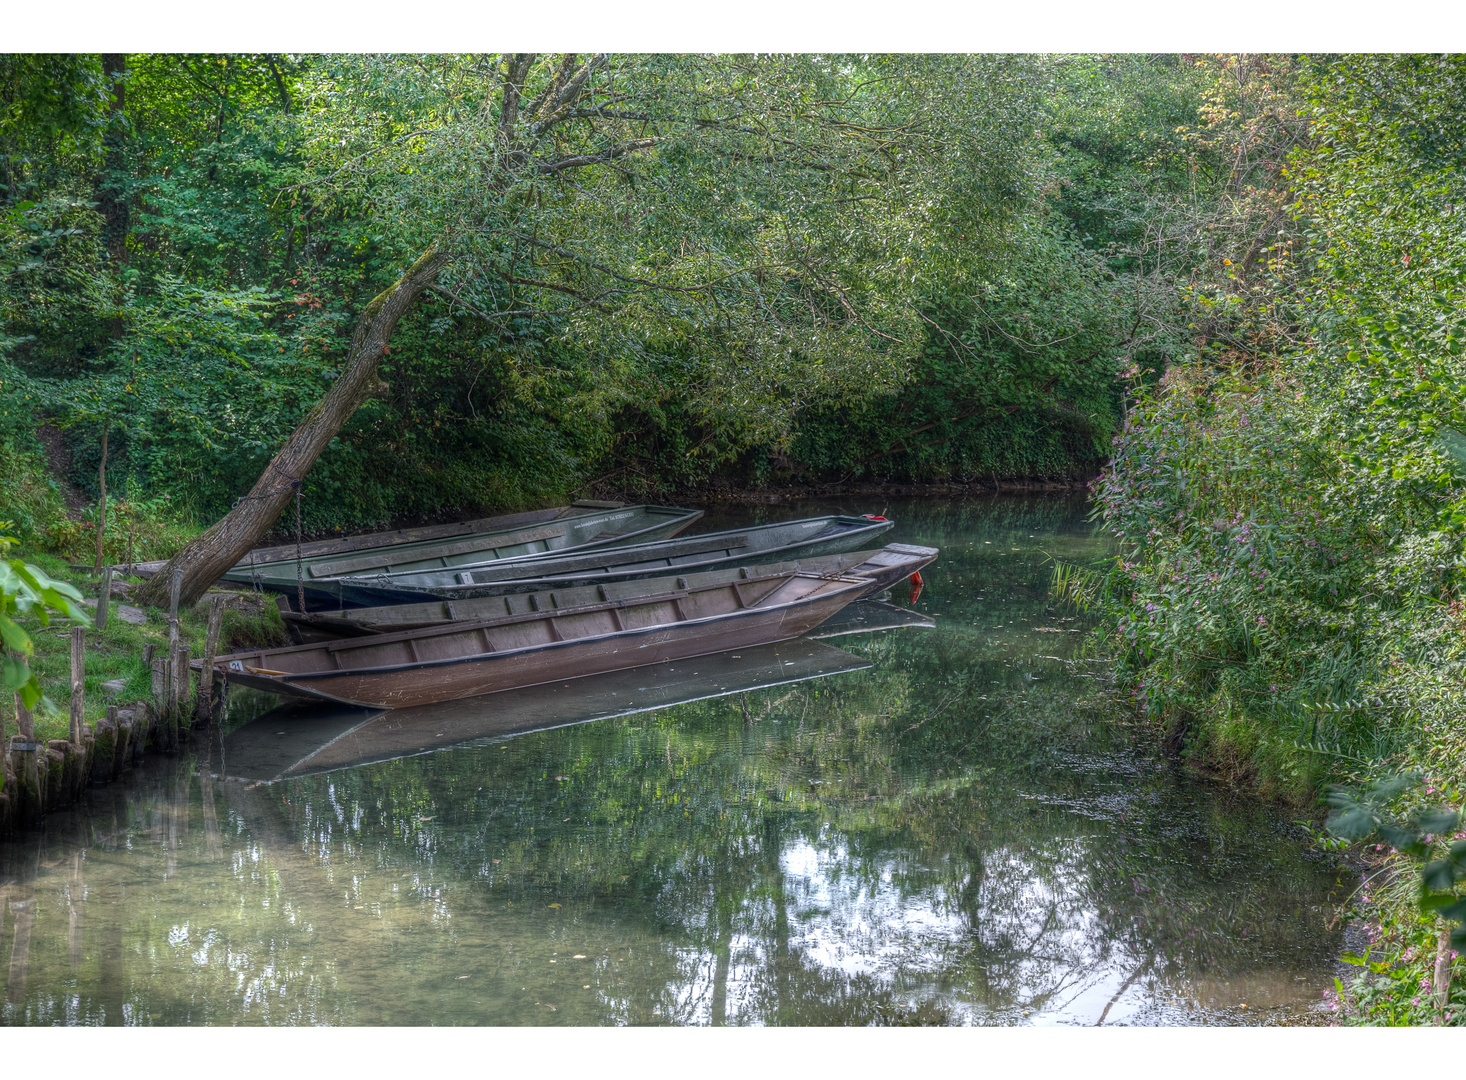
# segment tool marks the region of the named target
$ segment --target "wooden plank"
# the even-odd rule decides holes
[[[408,528],[307,542],[302,545],[302,558],[310,558],[331,554],[344,554],[359,550],[408,544],[437,539],[447,539],[457,536],[535,523],[561,515],[568,507],[560,506],[543,510],[434,525]],[[257,549],[253,552],[258,562],[293,561],[296,551],[294,543]]]
[[[741,549],[748,546],[748,537],[740,535],[732,537],[720,534],[712,534],[706,537],[696,537],[681,541],[657,541],[655,553],[632,547],[606,549],[578,557],[568,556],[553,558],[554,571],[559,575],[627,562],[650,562],[716,551]],[[543,559],[515,561],[512,567],[505,565],[504,570],[512,576],[530,577],[537,565],[550,562]],[[473,578],[473,582],[460,582],[460,584],[486,583],[496,579],[488,578],[481,582],[477,577],[477,572],[491,574],[500,568],[491,566],[477,568],[459,575]],[[416,573],[432,573],[432,571],[421,571]]]
[[[565,527],[548,526],[504,535],[493,535],[444,545],[429,552],[412,552],[414,560],[443,557],[479,551],[490,551],[515,545],[556,538],[564,535]],[[309,567],[309,573],[316,578],[340,576],[354,571],[386,566],[390,563],[390,553],[379,554],[318,563]]]

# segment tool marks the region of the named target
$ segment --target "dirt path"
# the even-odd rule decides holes
[[[71,482],[69,477],[73,462],[72,455],[66,444],[63,432],[49,421],[37,425],[36,431],[45,453],[49,471],[59,490],[67,509],[67,516],[73,520],[79,520],[90,503]]]

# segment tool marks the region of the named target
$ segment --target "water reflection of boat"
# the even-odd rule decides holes
[[[936,558],[938,549],[892,543],[884,549],[823,556],[757,566],[739,566],[676,576],[614,581],[564,589],[451,599],[434,597],[424,602],[346,609],[337,612],[301,614],[282,610],[287,626],[297,644],[417,628],[425,626],[571,608],[611,601],[633,601],[638,597],[713,586],[795,572],[817,575],[864,578],[869,584],[861,597],[879,594],[911,576]]]
[[[476,740],[498,738],[651,710],[869,668],[871,662],[808,638],[630,669],[463,700],[395,710],[374,710],[291,701],[223,737],[222,774],[230,778],[271,781],[415,755]]]
[[[703,511],[648,505],[580,508],[580,513],[562,515],[540,522],[524,522],[461,535],[323,553],[301,557],[301,578],[312,581],[366,573],[414,572],[521,558],[549,553],[590,550],[662,540],[672,536],[700,518]],[[297,585],[297,562],[289,548],[272,561],[261,561],[259,557],[233,567],[224,580],[293,592]]]
[[[779,561],[793,561],[860,550],[894,525],[889,519],[827,515],[746,528],[591,552],[536,557],[474,567],[463,566],[438,571],[344,576],[336,581],[319,585],[319,592],[306,598],[310,610],[422,601],[422,592],[456,599],[516,592],[532,592],[662,576],[669,572],[690,573]]]
[[[807,635],[806,639],[823,640],[835,637],[905,628],[920,629],[934,629],[937,623],[933,617],[904,607],[871,599],[865,599],[847,606]]]
[[[784,573],[582,605],[421,627],[410,630],[226,655],[217,659],[215,671],[230,681],[277,693],[388,708],[422,705],[795,638],[807,633],[868,590],[867,579]]]

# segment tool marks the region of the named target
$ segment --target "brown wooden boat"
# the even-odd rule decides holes
[[[384,711],[294,699],[230,731],[222,740],[221,777],[269,782],[433,752],[453,746],[481,744],[523,734],[843,674],[872,667],[870,660],[806,638],[654,665],[414,708]]]
[[[809,632],[869,589],[868,579],[786,573],[567,607],[282,648],[231,654],[217,659],[215,671],[227,680],[271,692],[387,708],[422,705],[795,638]]]
[[[294,639],[299,643],[386,632],[457,621],[467,621],[613,601],[634,600],[640,596],[707,587],[795,572],[825,576],[837,575],[867,579],[868,586],[860,598],[883,592],[930,564],[940,554],[936,548],[891,543],[882,549],[814,557],[753,567],[733,567],[688,574],[523,593],[453,599],[433,597],[423,602],[359,608],[303,616],[289,609],[287,598],[280,611]]]

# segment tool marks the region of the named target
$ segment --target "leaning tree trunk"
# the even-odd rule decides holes
[[[397,322],[444,269],[449,258],[432,247],[392,286],[378,295],[361,314],[343,372],[324,399],[311,410],[271,461],[252,489],[220,520],[192,540],[142,587],[137,596],[143,604],[161,607],[168,602],[169,583],[175,568],[183,569],[179,605],[193,605],[213,583],[246,555],[274,524],[290,503],[307,471],[358,407],[381,387],[376,373]]]

